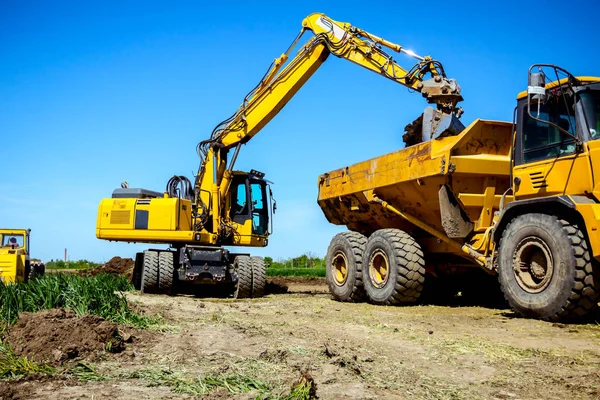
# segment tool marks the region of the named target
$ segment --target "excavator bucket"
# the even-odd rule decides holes
[[[431,107],[427,107],[422,115],[404,128],[406,133],[402,136],[406,146],[409,146],[434,139],[443,137],[456,135],[466,128],[459,119],[453,114],[445,113],[439,110],[436,110]]]

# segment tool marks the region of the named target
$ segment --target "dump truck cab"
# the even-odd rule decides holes
[[[30,229],[0,229],[0,282],[7,283],[22,282],[28,280],[30,269],[30,255],[29,251],[30,239]]]
[[[600,260],[600,203],[600,118],[600,77],[568,77],[545,84],[545,75],[540,82],[539,73],[534,73],[534,85],[518,95],[517,100],[512,176],[514,201],[508,204],[496,226],[495,233],[497,240],[510,219],[519,214],[540,208],[575,219],[586,232],[593,257]],[[554,66],[546,66],[560,72],[564,70]]]

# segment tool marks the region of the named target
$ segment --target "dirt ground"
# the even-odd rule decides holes
[[[112,258],[105,264],[91,270],[89,274],[93,276],[102,273],[106,273],[118,275],[124,275],[131,279],[133,274],[134,266],[134,260],[130,258],[122,258],[117,256]]]
[[[314,378],[316,397],[327,399],[600,399],[600,324],[566,325],[518,318],[509,310],[501,308],[430,306],[390,307],[333,302],[323,279],[306,280],[278,278],[272,284],[277,287],[288,286],[287,293],[271,294],[262,299],[242,300],[208,299],[189,296],[172,297],[156,295],[128,294],[129,301],[138,309],[163,316],[163,323],[144,333],[143,339],[133,341],[119,354],[108,354],[93,360],[85,360],[88,372],[77,377],[58,374],[53,378],[31,377],[14,381],[0,381],[0,399],[131,399],[228,398],[241,399],[286,397],[295,382],[307,376]],[[203,377],[238,377],[199,394],[197,384]],[[253,383],[255,389],[245,392],[236,389],[241,381]],[[203,379],[205,386],[214,381]]]

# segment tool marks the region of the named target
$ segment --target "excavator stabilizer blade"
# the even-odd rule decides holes
[[[454,114],[450,114],[434,109],[431,107],[427,107],[424,112],[422,118],[422,141],[426,141],[447,136],[453,136],[458,134],[466,128],[459,119]]]

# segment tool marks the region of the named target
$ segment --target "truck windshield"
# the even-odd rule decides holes
[[[580,93],[580,97],[584,110],[586,120],[590,133],[592,139],[600,139],[600,91],[594,90],[587,90]]]
[[[24,235],[14,234],[3,234],[2,237],[2,247],[23,247],[24,245]]]

